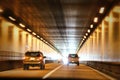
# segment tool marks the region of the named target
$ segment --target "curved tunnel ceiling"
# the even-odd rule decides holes
[[[91,24],[93,24],[93,28],[94,30],[97,24],[98,24],[110,9],[113,4],[116,0],[0,0],[0,8],[13,10],[12,11],[16,16],[21,18],[24,22],[24,24],[30,25],[27,27],[29,28],[37,34],[42,37],[48,42],[53,45],[56,49],[60,51],[60,53],[76,53],[79,49],[81,45],[80,44],[85,36],[88,37],[90,33],[88,33],[87,32]],[[105,7],[105,11],[103,14],[99,14],[99,10],[101,7]],[[93,21],[94,17],[98,17],[99,21],[98,19],[99,22],[95,23],[93,23]],[[88,34],[87,36],[86,33]]]

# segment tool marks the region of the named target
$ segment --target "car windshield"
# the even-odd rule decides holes
[[[26,52],[25,56],[26,55],[27,56],[36,57],[40,57],[40,53],[38,52]]]
[[[76,54],[70,54],[69,57],[75,58],[73,57],[78,57],[78,55]]]

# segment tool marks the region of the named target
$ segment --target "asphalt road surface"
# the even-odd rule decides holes
[[[4,71],[0,72],[0,78],[3,79],[17,79],[15,80],[20,79],[35,79],[33,80],[38,79],[64,79],[71,80],[69,79],[73,80],[77,79],[78,80],[117,80],[109,76],[104,75],[85,65],[81,64],[78,66],[75,64],[70,64],[69,66],[61,64],[55,63],[48,63],[50,64],[46,64],[45,70],[40,70],[39,67],[30,67],[30,69],[28,70],[23,70],[23,68],[14,69],[12,70]]]

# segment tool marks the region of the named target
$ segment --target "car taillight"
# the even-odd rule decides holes
[[[28,57],[26,56],[24,56],[23,59],[28,59]]]
[[[25,56],[22,58],[25,59]]]
[[[44,58],[40,57],[39,56],[39,60],[42,60]]]

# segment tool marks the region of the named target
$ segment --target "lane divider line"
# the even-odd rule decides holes
[[[61,65],[59,66],[48,73],[44,76],[43,77],[42,79],[46,79],[48,77],[57,70],[63,66],[64,65]]]

